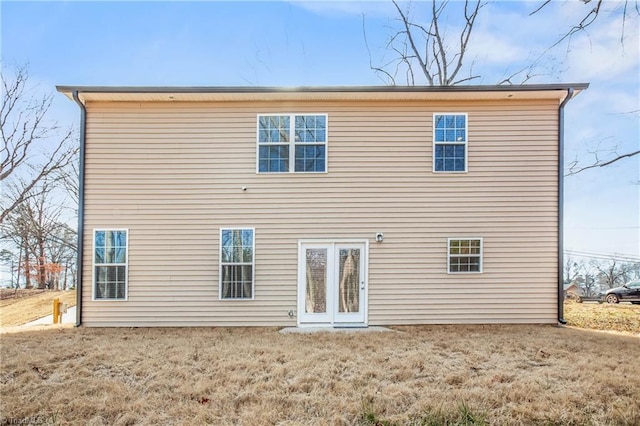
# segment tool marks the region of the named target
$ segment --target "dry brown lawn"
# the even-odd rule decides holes
[[[589,329],[608,331],[614,331],[640,336],[640,305],[634,305],[626,303],[617,304],[579,303],[573,301],[569,301],[565,303],[565,315],[568,325]]]
[[[25,290],[18,290],[18,297],[4,298],[0,300],[0,327],[9,327],[23,324],[52,314],[53,304],[53,299],[58,298],[70,307],[76,305],[76,294],[75,290],[64,291],[44,290],[39,291]],[[13,293],[13,290],[3,290],[4,293],[9,292]],[[24,291],[24,295],[20,294]]]
[[[2,335],[0,387],[2,398],[0,424],[153,425],[274,425],[429,425],[444,424],[559,425],[640,425],[640,375],[638,369],[640,338],[549,326],[516,325],[398,327],[395,333],[350,333],[280,334],[273,328],[58,329]]]

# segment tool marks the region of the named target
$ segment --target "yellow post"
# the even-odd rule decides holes
[[[57,324],[59,319],[60,313],[60,303],[59,298],[55,298],[53,301],[53,324]]]

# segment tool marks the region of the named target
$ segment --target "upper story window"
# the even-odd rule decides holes
[[[94,230],[94,291],[93,289],[94,300],[125,300],[127,296],[128,243],[128,231],[125,229],[111,229],[107,230]]]
[[[285,115],[258,115],[258,155],[257,168],[259,173],[308,172],[325,172],[327,168],[327,114],[287,114]]]
[[[467,172],[467,114],[434,114],[433,128],[434,146],[434,163],[433,170],[436,172]]]

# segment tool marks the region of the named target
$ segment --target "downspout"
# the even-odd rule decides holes
[[[77,241],[77,256],[76,291],[76,327],[82,326],[82,292],[83,262],[84,218],[84,188],[85,166],[85,152],[86,130],[86,108],[78,96],[78,90],[74,90],[72,94],[74,100],[79,106],[81,111],[80,130],[79,168],[78,218]]]
[[[564,245],[563,241],[564,237],[564,210],[563,206],[564,202],[564,107],[572,98],[574,94],[574,88],[570,86],[567,90],[567,95],[560,105],[558,112],[558,215],[557,219],[558,223],[558,268],[557,272],[558,286],[558,304],[557,308],[558,322],[563,325],[567,323],[564,317],[564,278],[563,274],[564,260]]]

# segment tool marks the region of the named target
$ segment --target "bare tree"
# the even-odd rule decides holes
[[[67,280],[61,279],[61,275],[69,269],[73,270],[75,266],[74,258],[76,249],[75,238],[76,232],[60,220],[63,207],[53,202],[51,195],[54,189],[45,178],[34,190],[35,195],[27,194],[23,202],[18,205],[6,218],[0,226],[0,236],[11,248],[17,261],[18,276],[23,276],[26,288],[31,288],[33,282],[39,288],[58,288],[58,284]]]
[[[625,283],[632,268],[633,264],[628,262],[624,262],[614,258],[607,261],[594,262],[593,265],[598,272],[598,278],[601,284],[608,289],[621,285]]]
[[[48,267],[46,271],[47,275],[46,279],[51,284],[51,288],[55,290],[65,290],[69,281],[68,276],[71,275],[71,282],[75,284],[75,262],[77,246],[76,241],[77,235],[76,231],[67,225],[62,223],[57,223],[50,232],[46,241],[46,252],[48,256]]]
[[[32,250],[37,263],[37,282],[39,288],[44,288],[49,286],[48,280],[50,273],[50,266],[51,262],[47,252],[47,243],[50,237],[60,225],[59,219],[61,211],[60,207],[51,202],[49,195],[52,188],[50,188],[46,179],[42,184],[42,189],[37,196],[29,198],[26,202],[30,207],[31,217],[29,218],[31,223],[31,235],[33,242]]]
[[[389,84],[395,85],[399,75],[403,74],[407,84],[413,85],[420,80],[424,79],[428,85],[452,86],[466,82],[481,77],[470,72],[468,76],[461,76],[460,72],[464,69],[466,53],[476,19],[483,4],[479,1],[465,1],[462,16],[462,29],[454,39],[447,37],[443,14],[449,3],[448,1],[440,2],[432,0],[428,14],[423,20],[427,24],[421,25],[418,20],[411,17],[409,10],[403,10],[396,0],[392,1],[398,13],[401,26],[389,39],[386,48],[395,55],[391,60],[380,66],[371,66],[374,71],[384,76]],[[364,33],[366,43],[366,30]]]
[[[9,197],[5,190],[1,202],[0,223],[27,198],[35,195],[38,183],[65,167],[77,154],[78,148],[74,143],[74,133],[71,127],[63,129],[55,122],[49,121],[49,113],[53,97],[51,94],[39,97],[33,94],[33,88],[29,86],[29,76],[26,67],[21,67],[16,70],[13,76],[9,76],[7,70],[3,69],[1,74],[2,94],[2,103],[0,107],[0,131],[3,141],[3,145],[0,151],[0,181],[5,188],[11,187],[13,196]],[[53,147],[47,150],[45,146]]]
[[[578,278],[580,274],[580,270],[581,266],[572,256],[568,255],[565,259],[564,270],[564,284],[569,284],[573,282]]]
[[[588,262],[583,259],[572,261],[572,268],[575,274],[577,274],[574,279],[575,283],[581,288],[583,297],[595,297],[599,292],[599,284],[596,279],[597,271],[594,266],[594,262]]]
[[[596,297],[599,291],[598,287],[598,283],[595,278],[595,277],[589,270],[585,268],[585,273],[581,279],[580,286],[583,290],[583,295],[586,297]]]
[[[31,229],[30,216],[31,218],[30,207],[25,203],[21,203],[8,215],[5,221],[0,224],[0,237],[5,243],[13,245],[18,254],[14,255],[17,260],[16,264],[17,274],[17,283],[20,283],[20,276],[24,277],[25,288],[32,288],[32,276],[34,276],[32,269],[32,261],[33,259],[31,247]]]
[[[424,76],[428,85],[439,85],[448,86],[462,83],[481,77],[474,74],[469,65],[469,75],[458,79],[458,73],[464,68],[465,58],[476,18],[483,5],[479,0],[465,0],[462,25],[462,29],[456,31],[456,39],[453,44],[447,34],[443,12],[449,7],[449,0],[431,0],[430,9],[425,16],[418,18],[410,16],[411,1],[407,3],[406,9],[401,8],[396,0],[392,0],[397,11],[401,29],[395,31],[388,39],[386,50],[394,56],[380,65],[370,64],[371,69],[383,76],[387,83],[395,85],[398,76],[404,74],[407,85],[414,85],[420,76]],[[615,14],[619,16],[621,33],[620,42],[624,46],[625,31],[628,18],[640,16],[640,0],[626,0],[622,2],[604,2],[604,0],[580,0],[585,6],[584,14],[578,16],[569,29],[541,53],[538,58],[510,75],[500,78],[498,84],[523,84],[536,75],[535,71],[540,62],[555,47],[567,41],[571,41],[572,37],[587,30],[606,10],[608,15]],[[551,0],[542,0],[529,15],[542,14],[547,10]],[[365,44],[371,58],[363,19],[363,31]]]

